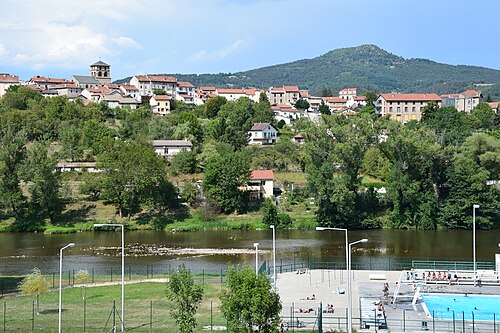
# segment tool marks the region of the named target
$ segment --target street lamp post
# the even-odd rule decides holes
[[[69,247],[74,247],[75,245],[74,243],[70,243],[65,246],[61,248],[59,253],[60,257],[59,270],[59,299],[58,320],[58,332],[61,333],[62,331],[62,274],[63,254],[63,250]]]
[[[94,228],[105,227],[121,227],[121,245],[122,243],[121,250],[121,330],[123,333],[124,329],[124,225],[122,224],[94,224]]]
[[[256,254],[255,263],[255,272],[257,277],[258,275],[258,250],[259,242],[258,244],[257,242],[253,244],[255,248],[255,256]]]
[[[319,231],[330,230],[341,231],[345,232],[345,247],[346,265],[346,269],[347,271],[349,257],[348,248],[348,230],[344,228],[323,227],[322,227],[316,227],[316,230]]]
[[[352,333],[352,280],[351,261],[351,246],[360,243],[364,243],[368,242],[368,239],[362,239],[348,244],[349,251],[348,266],[348,333]]]
[[[274,290],[276,291],[277,282],[276,279],[276,232],[274,224],[269,227],[272,229],[273,247],[273,276]]]
[[[477,204],[473,204],[473,260],[474,280],[474,286],[477,286],[477,275],[476,256],[476,231],[475,216],[476,218],[475,210],[479,208],[480,206]]]

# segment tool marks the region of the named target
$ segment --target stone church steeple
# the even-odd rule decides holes
[[[104,84],[111,83],[111,80],[110,65],[107,64],[101,61],[98,61],[90,66],[90,72],[91,76],[98,80],[100,83],[104,85]]]

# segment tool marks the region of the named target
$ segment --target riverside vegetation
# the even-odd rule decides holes
[[[26,87],[12,87],[0,100],[0,229],[4,231],[30,231],[67,232],[90,229],[95,221],[119,221],[131,229],[140,228],[191,230],[206,228],[260,228],[272,223],[281,227],[312,228],[317,225],[350,228],[472,228],[472,204],[481,206],[476,222],[480,229],[498,228],[500,224],[500,136],[499,117],[483,102],[469,114],[431,104],[427,106],[421,121],[402,125],[376,115],[371,102],[353,116],[323,114],[318,125],[301,118],[286,127],[282,122],[275,124],[280,130],[280,141],[273,146],[247,147],[247,133],[254,122],[273,122],[273,112],[264,93],[257,103],[245,97],[233,102],[217,97],[198,107],[175,102],[171,113],[164,117],[152,117],[147,104],[135,109],[110,109],[103,104],[71,102],[63,97],[45,98]],[[243,190],[252,169],[273,169],[283,194],[273,203],[250,202]],[[156,155],[150,143],[152,139],[185,139],[193,142],[193,151],[179,153],[169,162]],[[54,172],[57,161],[95,161],[101,173]],[[306,142],[302,147],[292,143],[291,138],[301,132]],[[374,94],[368,94],[369,103]]]

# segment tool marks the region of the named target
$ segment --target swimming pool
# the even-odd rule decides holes
[[[455,315],[455,319],[460,321],[463,317],[466,320],[472,320],[472,313],[474,313],[474,320],[491,321],[495,320],[500,321],[500,296],[482,295],[452,294],[421,294],[424,302],[423,305],[425,311],[431,316],[437,319],[453,319],[453,312]]]

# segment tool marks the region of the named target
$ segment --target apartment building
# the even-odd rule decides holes
[[[436,94],[380,94],[375,104],[378,113],[383,116],[390,115],[391,119],[399,122],[406,123],[412,120],[420,121],[423,110],[428,103],[435,102],[441,107],[441,98]]]
[[[481,93],[477,91],[473,90],[468,90],[458,94],[447,94],[441,95],[442,102],[442,106],[453,106],[459,111],[470,112],[481,102],[483,97]]]

